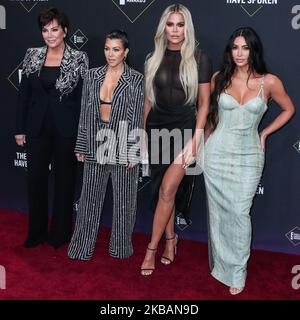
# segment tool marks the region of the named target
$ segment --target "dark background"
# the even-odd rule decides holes
[[[67,40],[74,48],[74,33],[81,31],[88,40],[77,47],[87,52],[90,60],[90,68],[104,64],[103,45],[104,34],[112,29],[119,28],[124,30],[129,34],[131,47],[129,60],[132,66],[142,72],[145,57],[153,47],[153,39],[162,11],[174,1],[147,0],[143,3],[130,3],[126,1],[125,5],[119,5],[120,0],[81,0],[34,1],[0,0],[0,4],[6,9],[6,29],[0,31],[0,151],[0,208],[23,212],[27,212],[26,195],[26,168],[15,166],[16,152],[25,152],[22,148],[17,147],[14,141],[14,123],[18,84],[17,71],[28,47],[37,47],[43,45],[41,34],[37,26],[36,18],[41,9],[51,6],[55,6],[66,12],[71,22]],[[297,108],[300,100],[300,47],[299,43],[300,27],[300,8],[295,7],[300,1],[286,0],[279,0],[274,5],[245,4],[230,4],[225,0],[182,0],[181,3],[187,6],[191,11],[200,47],[209,54],[213,63],[214,70],[218,69],[227,39],[233,30],[241,26],[250,26],[256,29],[264,44],[266,61],[271,71],[279,76]],[[291,229],[300,236],[300,214],[299,210],[300,196],[300,138],[299,115],[297,113],[290,123],[278,132],[267,139],[266,164],[261,183],[251,211],[253,226],[253,247],[262,249],[300,254],[300,240],[288,236]],[[177,229],[181,237],[198,241],[206,241],[206,201],[202,175],[198,177],[192,205],[192,213],[193,223],[182,231]],[[149,204],[149,180],[141,178],[138,202],[138,213],[135,231],[150,232],[152,224],[152,215]],[[260,129],[266,126],[281,111],[275,103],[271,102],[268,111],[261,124]],[[103,224],[109,227],[111,219],[111,189],[109,185],[103,216]],[[81,171],[79,171],[77,200],[79,196]],[[294,17],[294,29],[291,23]]]

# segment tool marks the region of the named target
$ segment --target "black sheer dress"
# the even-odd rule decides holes
[[[181,60],[181,54],[180,50],[176,51],[166,49],[164,57],[155,77],[154,82],[154,88],[156,103],[154,107],[150,110],[146,123],[146,129],[148,136],[148,149],[150,166],[152,191],[153,199],[151,204],[154,211],[158,200],[160,186],[164,175],[169,166],[174,160],[193,133],[196,125],[197,105],[185,105],[186,96],[179,77],[179,68]],[[185,175],[176,193],[175,206],[176,215],[182,213],[188,224],[191,222],[190,215],[190,205],[194,186],[195,176],[189,175]],[[211,63],[206,53],[198,50],[195,55],[198,67],[198,83],[209,83],[211,78]],[[159,130],[167,129],[169,133],[174,129],[179,129],[182,135],[181,139],[177,137],[170,139],[170,161],[166,162],[165,156],[168,154],[169,144],[163,143],[163,138],[154,138],[153,134]],[[184,135],[186,129],[190,129],[190,136]]]

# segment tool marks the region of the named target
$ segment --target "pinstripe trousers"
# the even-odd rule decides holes
[[[109,253],[112,257],[119,258],[126,258],[132,255],[133,251],[131,238],[135,222],[136,214],[137,193],[139,166],[137,165],[130,169],[123,165],[105,165],[93,162],[85,162],[84,167],[83,185],[78,210],[75,228],[68,250],[68,255],[71,259],[90,260],[93,254],[98,233],[99,225],[109,177],[111,176],[113,191],[113,209],[112,228],[109,246]]]

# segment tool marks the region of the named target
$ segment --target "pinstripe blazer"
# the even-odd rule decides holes
[[[114,131],[116,137],[126,137],[125,142],[127,145],[127,150],[131,150],[134,154],[139,154],[139,148],[136,143],[139,139],[137,134],[129,134],[134,129],[143,128],[144,85],[143,75],[130,67],[125,63],[124,71],[119,80],[113,94],[110,117],[108,128]],[[87,73],[83,85],[81,111],[75,152],[85,154],[85,161],[93,162],[97,162],[96,152],[99,145],[96,140],[97,134],[100,128],[100,114],[99,110],[100,104],[100,88],[104,80],[108,66],[106,65],[101,67],[90,69]],[[120,141],[116,141],[117,145],[113,144],[110,146],[117,149],[116,157],[116,161],[123,164],[127,163],[128,157],[123,153],[118,151]],[[120,122],[125,121],[128,125],[127,132],[124,127],[119,127]]]

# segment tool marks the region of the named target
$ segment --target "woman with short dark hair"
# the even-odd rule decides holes
[[[38,15],[38,24],[42,32],[43,28],[54,20],[56,20],[57,24],[64,30],[65,34],[67,34],[69,26],[69,21],[67,16],[62,12],[55,8],[51,8],[43,11]]]
[[[31,248],[47,241],[56,249],[70,240],[76,175],[76,158],[74,152],[80,112],[83,77],[88,69],[88,58],[86,53],[71,48],[65,41],[69,25],[67,17],[56,8],[50,8],[40,13],[38,17],[38,23],[46,46],[35,48],[29,48],[26,53],[23,64],[22,77],[19,93],[16,123],[16,143],[20,146],[26,145],[28,164],[28,183],[29,225],[27,238],[23,245],[27,248]],[[54,198],[51,227],[48,234],[48,179],[50,162],[54,171]]]

